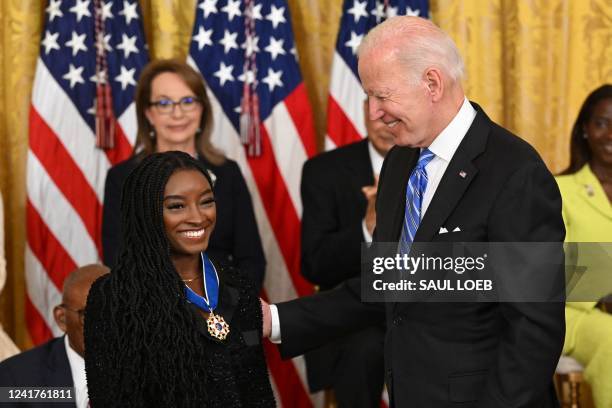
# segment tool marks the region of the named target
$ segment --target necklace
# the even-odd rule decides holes
[[[192,282],[201,278],[201,276],[196,276],[196,277],[188,279],[182,279],[183,282],[188,283]]]

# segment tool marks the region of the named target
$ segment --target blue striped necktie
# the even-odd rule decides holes
[[[400,239],[400,254],[409,254],[411,243],[413,242],[421,220],[421,209],[423,200],[423,196],[428,182],[428,178],[425,166],[436,156],[428,149],[424,149],[420,155],[418,161],[409,178],[406,190],[405,212],[404,217],[402,231]]]

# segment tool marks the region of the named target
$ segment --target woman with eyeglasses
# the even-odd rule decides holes
[[[227,158],[213,146],[210,139],[213,126],[212,108],[206,92],[206,85],[201,75],[184,62],[172,59],[152,61],[143,69],[136,90],[135,97],[138,127],[137,138],[133,157],[109,169],[105,186],[102,237],[104,263],[112,268],[116,264],[122,244],[122,234],[120,220],[120,201],[124,182],[131,171],[146,157],[153,153],[177,150],[185,152],[198,159],[210,172],[215,184],[215,194],[218,205],[218,222],[210,242],[208,253],[212,258],[237,268],[250,277],[256,290],[260,289],[263,281],[265,266],[265,259],[255,219],[251,198],[244,179],[237,164]]]

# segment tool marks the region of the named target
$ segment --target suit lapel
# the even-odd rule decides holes
[[[489,120],[480,107],[476,105],[477,114],[473,122],[450,162],[445,172],[415,235],[415,242],[428,242],[432,240],[439,229],[457,205],[470,184],[478,172],[477,167],[473,164],[472,160],[485,150],[489,129]]]
[[[52,384],[57,387],[60,384],[64,384],[72,386],[74,382],[72,376],[70,365],[64,342],[65,335],[54,340],[50,351],[48,355],[47,363],[49,379],[48,380],[48,384]]]

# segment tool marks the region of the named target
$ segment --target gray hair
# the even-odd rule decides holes
[[[421,81],[423,72],[430,67],[437,67],[453,81],[458,83],[464,76],[464,65],[463,60],[453,40],[443,31],[429,20],[418,17],[408,16],[398,16],[389,19],[372,29],[364,38],[358,50],[358,57],[388,44],[398,60],[407,67],[410,81],[417,83]]]

